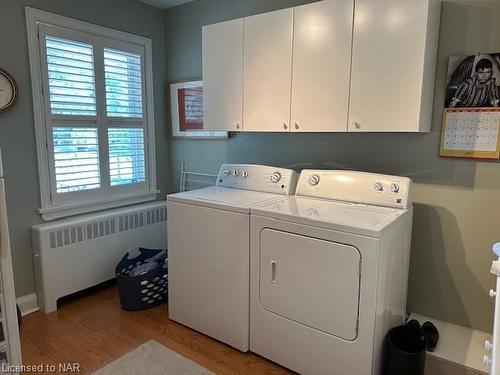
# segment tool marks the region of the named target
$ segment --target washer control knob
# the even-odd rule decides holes
[[[239,173],[240,172],[236,169],[235,168],[232,172],[232,175],[235,177],[237,177]]]
[[[271,182],[276,183],[280,181],[281,179],[281,174],[279,172],[275,172],[271,175],[270,180],[271,178]]]
[[[374,185],[374,190],[378,192],[382,192],[384,189],[384,187],[382,183],[380,182],[376,182]]]
[[[314,174],[309,177],[308,182],[311,186],[317,186],[320,181],[320,176],[316,174]]]
[[[241,176],[244,178],[248,177],[248,172],[246,170],[242,170],[244,171],[241,171]]]
[[[226,168],[227,169],[224,169],[222,173],[226,176],[230,174],[230,170]]]
[[[390,187],[391,188],[391,192],[394,193],[398,193],[400,189],[400,186],[396,183],[392,183]]]

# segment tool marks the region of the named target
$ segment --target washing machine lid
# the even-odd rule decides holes
[[[167,196],[167,201],[172,202],[178,202],[207,207],[213,208],[224,209],[229,211],[246,213],[250,213],[250,207],[266,203],[278,199],[283,196],[275,194],[239,189],[215,186],[173,194]]]
[[[291,196],[251,208],[252,214],[279,219],[292,222],[314,226],[346,232],[374,237],[379,237],[384,234],[393,223],[407,213],[409,210],[400,209],[369,205],[351,203],[299,196]]]

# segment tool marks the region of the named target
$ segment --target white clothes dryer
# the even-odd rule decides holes
[[[167,201],[169,283],[168,306],[170,319],[185,325],[230,345],[242,351],[249,351],[249,247],[250,207],[278,199],[285,195],[294,193],[297,179],[297,175],[293,170],[255,165],[232,164],[222,166],[218,176],[216,186],[212,187],[169,195]]]
[[[250,350],[302,374],[355,375],[379,374],[384,337],[389,328],[403,323],[405,316],[412,219],[411,182],[409,178],[360,172],[304,170],[300,175],[295,196],[287,197],[251,209],[251,249]]]

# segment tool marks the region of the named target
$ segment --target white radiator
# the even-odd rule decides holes
[[[32,240],[34,259],[36,289],[41,310],[46,313],[57,310],[57,299],[114,278],[116,265],[124,254],[131,248],[142,247],[158,249],[167,247],[166,202],[157,202],[148,204],[133,206],[32,226]]]

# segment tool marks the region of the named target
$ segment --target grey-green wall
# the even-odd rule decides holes
[[[187,169],[215,173],[222,162],[238,162],[259,163],[300,168],[344,168],[410,176],[415,183],[414,196],[414,224],[409,285],[408,310],[486,331],[491,330],[493,305],[487,295],[487,290],[494,285],[489,270],[493,257],[490,249],[493,242],[500,240],[500,165],[495,162],[482,162],[439,158],[439,140],[441,113],[443,106],[448,56],[452,55],[471,54],[481,51],[500,51],[500,2],[485,3],[477,1],[462,2],[452,1],[443,4],[432,134],[272,134],[240,133],[228,140],[170,140],[172,180],[170,191],[177,190],[179,163],[186,161]],[[305,3],[310,1],[260,0],[199,0],[166,11],[167,81],[201,77],[201,25]]]
[[[40,207],[39,188],[33,117],[33,113],[24,6],[29,6],[69,17],[151,38],[153,42],[153,53],[155,112],[158,166],[157,171],[159,189],[166,192],[169,177],[165,117],[165,32],[163,11],[133,0],[0,0],[0,66],[13,74],[19,86],[20,96],[18,104],[11,110],[5,113],[0,113],[0,146],[2,150],[6,177],[7,201],[13,256],[13,262],[17,295],[22,296],[34,292],[34,283],[30,234],[30,226],[41,221],[36,209]]]

